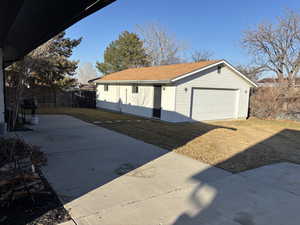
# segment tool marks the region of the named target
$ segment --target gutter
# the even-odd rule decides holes
[[[105,80],[101,81],[98,81],[93,83],[100,84],[169,84],[173,82],[170,80]]]

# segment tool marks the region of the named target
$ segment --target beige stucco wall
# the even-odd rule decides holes
[[[108,91],[104,91],[104,84],[97,84],[97,107],[117,111],[138,115],[146,117],[152,117],[152,111],[154,100],[153,98],[154,94],[154,87],[149,85],[138,85],[138,89],[139,89],[138,93],[132,93],[132,85],[118,84],[109,84]]]
[[[175,105],[176,98],[175,100],[176,90],[176,86],[171,86],[163,85],[162,87],[161,106],[161,118],[162,120],[171,122],[176,120],[177,118],[177,116],[175,110]]]

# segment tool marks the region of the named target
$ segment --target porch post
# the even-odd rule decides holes
[[[0,135],[3,135],[6,131],[5,114],[5,108],[4,91],[5,93],[4,87],[5,89],[4,82],[4,73],[3,56],[3,50],[0,46]]]

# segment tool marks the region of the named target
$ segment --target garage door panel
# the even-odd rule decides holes
[[[192,119],[197,120],[209,120],[226,119],[235,118],[236,116],[237,98],[238,90],[218,89],[193,89],[192,108]]]

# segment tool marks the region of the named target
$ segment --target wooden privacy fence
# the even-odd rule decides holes
[[[35,97],[34,98],[37,100],[39,108],[44,107],[73,107],[92,108],[96,108],[96,92],[92,90],[84,90],[76,89],[68,91],[56,90],[46,87],[37,87],[35,88],[29,88],[24,90],[23,99]],[[13,95],[13,90],[7,87],[7,96],[8,98]]]
[[[72,96],[72,107],[89,108],[96,108],[96,91],[86,90],[80,90],[76,91],[73,91]]]

